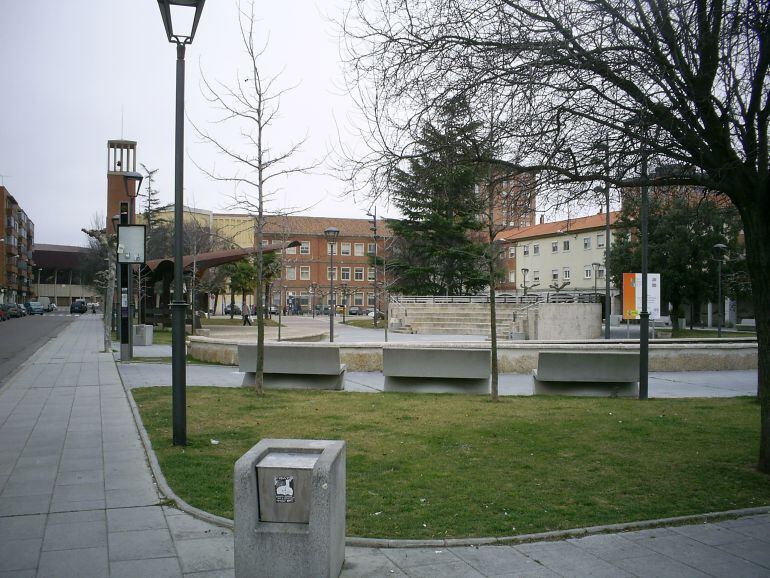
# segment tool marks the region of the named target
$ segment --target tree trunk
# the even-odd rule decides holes
[[[770,232],[766,220],[767,210],[751,207],[742,212],[746,247],[747,266],[751,277],[758,346],[758,387],[757,394],[760,407],[760,443],[758,469],[762,472],[770,474]]]
[[[491,352],[491,399],[496,402],[499,401],[498,385],[499,379],[497,340],[496,300],[495,283],[495,259],[490,255],[489,264],[489,268],[490,322]],[[490,250],[494,250],[494,245],[491,241],[490,246]]]

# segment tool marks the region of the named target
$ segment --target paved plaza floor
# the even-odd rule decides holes
[[[110,353],[100,353],[102,336],[99,317],[81,316],[41,348],[0,388],[0,576],[96,577],[101,576],[233,576],[233,537],[231,531],[202,521],[176,509],[164,506],[148,463],[121,378],[128,384],[139,385],[148,380],[148,365],[160,383],[164,364],[122,364],[120,373]],[[770,576],[770,514],[764,513],[715,522],[592,535],[586,537],[512,545],[414,548],[376,548],[347,546],[343,577],[385,576],[440,577],[516,576]],[[715,375],[690,373],[681,382],[692,390],[719,396],[750,393],[751,378],[738,372],[719,372]],[[189,365],[188,384],[220,380],[233,368]],[[670,387],[670,374],[655,374],[662,388]],[[746,391],[728,389],[745,377]],[[362,382],[359,387],[377,389]]]

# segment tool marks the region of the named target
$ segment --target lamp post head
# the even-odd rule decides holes
[[[529,269],[527,268],[522,268],[521,271],[524,276],[525,276],[529,273]]]
[[[725,244],[719,243],[716,244],[712,246],[713,250],[718,254],[722,254],[726,252],[728,248]]]
[[[124,188],[127,195],[131,198],[136,198],[140,189],[144,177],[140,173],[133,171],[128,171],[122,173],[124,184]],[[135,183],[136,187],[130,187],[128,184],[132,182]]]
[[[205,0],[158,0],[160,10],[168,40],[179,45],[191,44],[195,35]]]
[[[335,227],[328,227],[324,232],[325,239],[329,242],[334,242],[338,238],[340,231]]]

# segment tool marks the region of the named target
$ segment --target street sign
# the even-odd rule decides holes
[[[642,310],[642,273],[623,273],[623,319],[640,319],[640,313]],[[660,274],[652,273],[648,273],[647,278],[647,310],[650,314],[650,319],[660,319]]]
[[[145,263],[145,246],[146,242],[145,225],[121,225],[118,226],[118,234],[117,259],[119,263]]]

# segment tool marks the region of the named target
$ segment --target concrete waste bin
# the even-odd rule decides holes
[[[256,576],[285,577],[339,577],[344,560],[346,491],[345,476],[345,441],[314,440],[264,439],[253,447],[236,462],[234,472],[235,555],[235,575],[239,578]]]
[[[146,325],[140,324],[138,325],[133,325],[133,345],[138,346],[147,346],[152,345],[153,339],[153,325]]]

